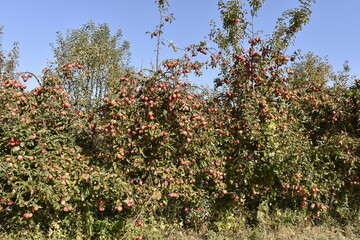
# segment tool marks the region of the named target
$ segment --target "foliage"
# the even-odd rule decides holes
[[[288,44],[282,40],[294,38],[286,31],[264,40],[248,31],[245,25],[252,21],[238,21],[239,16],[246,16],[242,1],[219,1],[219,8],[222,15],[223,28],[212,32],[217,47],[210,48],[205,42],[187,47],[182,58],[165,60],[156,71],[128,72],[106,85],[106,92],[94,107],[73,101],[86,95],[67,92],[68,84],[86,84],[80,81],[83,71],[98,71],[106,78],[112,76],[109,71],[94,70],[91,65],[76,65],[89,60],[70,58],[61,68],[45,70],[41,85],[30,92],[24,92],[25,86],[22,82],[33,77],[31,73],[1,73],[0,78],[0,190],[0,218],[3,230],[10,235],[30,233],[57,238],[132,239],[165,238],[164,229],[171,225],[188,229],[210,239],[225,231],[231,237],[242,235],[236,229],[248,230],[249,238],[262,238],[257,226],[276,224],[277,220],[285,224],[318,225],[334,222],[345,226],[358,218],[360,149],[359,140],[359,79],[350,86],[343,84],[329,85],[330,80],[339,79],[342,84],[350,77],[343,73],[334,73],[326,60],[311,53],[303,56],[289,56],[285,55]],[[221,74],[215,79],[216,91],[205,91],[187,82],[188,74],[198,74],[207,67],[218,67]],[[290,17],[289,24],[296,20],[299,27],[306,23],[311,11],[304,10],[299,19]],[[250,17],[255,17],[263,1],[247,1],[251,8]],[[200,54],[206,56],[209,52],[209,61],[203,62],[196,58]],[[309,8],[307,1],[300,1],[301,8]],[[168,1],[158,1],[160,7],[168,6]],[[285,12],[294,17],[296,10]],[[72,83],[66,79],[78,79]]]

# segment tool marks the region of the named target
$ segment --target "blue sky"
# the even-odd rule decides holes
[[[18,41],[20,45],[20,62],[19,71],[30,71],[40,75],[42,69],[52,57],[50,43],[55,43],[57,31],[64,32],[68,29],[79,28],[91,19],[96,23],[107,23],[114,32],[118,29],[123,29],[123,39],[131,42],[132,65],[139,69],[143,67],[148,67],[151,62],[155,62],[154,52],[156,45],[156,41],[144,33],[153,30],[158,23],[158,14],[154,0],[104,0],[100,1],[90,0],[64,0],[60,1],[38,0],[8,0],[1,3],[0,25],[4,25],[3,50],[11,50],[13,41]],[[318,1],[313,7],[313,14],[310,22],[298,35],[294,49],[302,49],[303,53],[311,51],[321,56],[327,56],[335,70],[340,70],[345,60],[349,60],[353,75],[360,75],[360,47],[359,43],[360,33],[360,0],[316,0]],[[174,41],[180,48],[203,40],[210,30],[209,20],[218,21],[217,0],[170,0],[171,5],[170,12],[174,14],[176,20],[171,24],[166,26],[164,38]],[[262,29],[265,33],[271,33],[275,25],[276,20],[285,9],[297,6],[297,0],[267,0],[260,12],[260,17],[256,24],[256,29]],[[212,80],[216,72],[210,72],[199,79],[190,79],[197,84],[203,84],[212,86]],[[161,58],[165,59],[174,55],[163,47]],[[35,86],[35,82],[29,82],[28,86],[29,90]]]

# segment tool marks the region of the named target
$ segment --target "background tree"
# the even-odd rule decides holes
[[[2,37],[4,33],[3,32],[3,26],[0,26],[0,73],[6,74],[11,73],[13,73],[18,65],[19,52],[18,49],[18,44],[16,41],[12,50],[6,56],[2,48]]]
[[[116,81],[120,76],[124,76],[129,69],[130,46],[129,42],[121,40],[122,36],[121,30],[117,30],[113,36],[107,23],[100,24],[96,25],[94,22],[90,21],[81,28],[68,30],[64,36],[61,32],[58,32],[56,43],[52,45],[55,59],[54,63],[62,73],[63,83],[67,92],[71,95],[74,105],[79,109],[90,109],[99,105],[101,98],[108,94],[111,87],[115,87]]]

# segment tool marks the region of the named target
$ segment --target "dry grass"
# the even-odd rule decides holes
[[[251,235],[238,239],[247,239],[280,240],[325,240],[329,239],[340,240],[360,239],[360,235],[354,231],[350,229],[345,230],[341,229],[337,229],[320,226],[314,226],[310,227],[310,226],[305,227],[297,226],[281,226],[275,230],[271,230],[265,228],[259,229],[259,235],[251,239]]]
[[[360,225],[354,224],[356,225],[349,226],[342,228],[321,226],[291,225],[280,225],[275,228],[273,226],[263,225],[253,228],[248,228],[244,227],[235,229],[229,229],[218,232],[209,231],[200,233],[187,232],[182,229],[168,229],[164,233],[164,239],[173,240],[360,240]]]

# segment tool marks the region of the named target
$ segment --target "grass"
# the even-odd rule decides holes
[[[143,239],[156,240],[162,239],[173,240],[251,240],[331,240],[329,239],[338,240],[355,240],[360,239],[359,229],[353,226],[349,226],[344,228],[330,228],[322,226],[306,226],[308,227],[300,226],[288,226],[284,225],[274,229],[268,226],[262,226],[252,229],[248,228],[240,229],[234,229],[218,232],[210,231],[199,233],[185,230],[176,226],[166,229],[153,235],[149,232],[143,235]],[[51,233],[52,237],[30,232],[24,231],[17,235],[0,234],[0,238],[4,240],[23,239],[40,239],[38,240],[47,239],[66,239],[62,233]],[[122,238],[125,239],[133,239],[135,236],[128,236],[128,238]],[[88,239],[86,238],[78,237],[77,239]]]
[[[126,228],[126,232],[119,228],[119,235],[111,237],[105,233],[102,237],[96,237],[84,236],[81,229],[75,229],[77,236],[73,235],[69,237],[67,229],[61,229],[57,223],[52,224],[50,230],[46,233],[40,233],[36,227],[32,230],[23,230],[11,233],[7,232],[0,232],[0,239],[4,240],[23,239],[37,239],[41,240],[50,239],[58,240],[75,239],[104,239],[137,240],[141,234],[143,240],[159,240],[163,239],[170,240],[332,240],[360,240],[360,221],[356,221],[344,226],[341,226],[329,217],[317,225],[303,220],[303,216],[298,212],[285,211],[286,212],[267,215],[263,216],[256,226],[250,226],[246,220],[245,215],[230,215],[214,221],[211,225],[208,221],[201,221],[196,228],[186,228],[180,223],[171,223],[164,219],[156,219],[152,217],[146,221],[144,219],[144,225],[140,228],[135,226],[134,219],[128,221]]]

